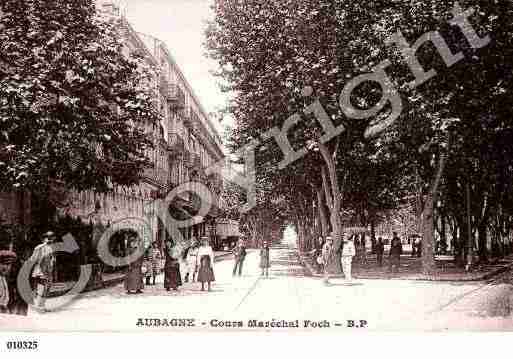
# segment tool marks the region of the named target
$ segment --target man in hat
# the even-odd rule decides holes
[[[322,259],[324,270],[324,280],[325,284],[329,284],[329,267],[333,258],[333,240],[331,236],[327,236],[325,244],[323,245],[322,252]]]
[[[238,245],[234,248],[233,252],[235,261],[235,264],[233,270],[233,276],[235,276],[237,272],[237,267],[238,269],[238,275],[241,276],[242,272],[243,264],[247,253],[245,248],[244,239],[240,239],[242,240],[239,240]]]
[[[6,250],[0,250],[0,314],[4,314],[27,315],[28,305],[19,294],[17,287],[17,275],[21,266],[14,251]]]
[[[54,232],[50,231],[43,234],[42,243],[36,247],[30,259],[34,264],[32,273],[32,277],[36,286],[36,296],[34,300],[34,304],[37,309],[41,311],[45,311],[44,303],[45,299],[48,295],[53,282],[53,275],[55,264],[55,256],[51,244],[55,241],[56,237]]]
[[[344,234],[342,235],[343,243],[341,255],[341,264],[346,281],[352,281],[352,262],[353,258],[356,254],[355,246],[353,242]]]

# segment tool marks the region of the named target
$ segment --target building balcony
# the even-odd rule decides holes
[[[188,112],[189,111],[184,111],[183,116],[183,123],[185,127],[192,131],[194,131],[195,127],[195,125],[192,118]]]
[[[183,138],[179,134],[174,132],[170,132],[168,135],[168,144],[169,148],[174,154],[178,154],[182,153],[185,149],[185,146]]]
[[[193,168],[194,168],[200,171],[201,170],[203,169],[201,164],[201,160],[199,155],[195,153],[191,153],[191,160]]]
[[[174,84],[169,84],[167,94],[167,100],[173,110],[179,110],[185,108],[185,94],[178,85]]]
[[[194,165],[192,155],[190,152],[186,151],[184,151],[183,154],[183,159],[184,165],[188,168],[192,168]]]
[[[160,90],[165,99],[167,100],[171,97],[172,93],[171,92],[171,88],[168,77],[165,73],[161,73],[159,77],[159,84]]]
[[[143,173],[143,177],[149,180],[162,186],[164,186],[167,184],[169,175],[167,169],[163,168],[164,167],[158,168],[154,166],[145,169]]]

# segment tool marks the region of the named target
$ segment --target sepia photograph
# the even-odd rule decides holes
[[[199,347],[208,334],[264,333],[270,336],[304,334],[337,336],[391,332],[428,334],[473,332],[506,334],[513,331],[513,10],[511,0],[0,0],[0,352],[39,351],[42,335],[55,333],[194,334]],[[32,340],[17,340],[13,333],[31,335]]]

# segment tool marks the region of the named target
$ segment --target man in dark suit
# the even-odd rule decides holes
[[[393,233],[393,238],[391,242],[389,254],[390,261],[390,265],[389,270],[395,272],[399,272],[400,262],[400,256],[403,252],[402,244],[401,241],[396,232]]]
[[[241,239],[238,244],[234,249],[233,251],[235,262],[235,264],[233,270],[233,276],[235,276],[237,272],[237,267],[238,269],[238,275],[240,276],[242,275],[242,271],[243,265],[246,255],[246,251],[245,244],[243,239]]]
[[[377,257],[377,262],[379,267],[382,267],[384,250],[384,245],[383,241],[381,237],[379,237],[377,242],[375,245],[375,250]]]

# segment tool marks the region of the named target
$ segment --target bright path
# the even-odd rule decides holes
[[[42,315],[31,311],[28,317],[0,316],[0,330],[75,331],[166,331],[176,329],[171,327],[137,327],[138,318],[194,318],[196,328],[177,328],[185,330],[223,330],[212,326],[211,320],[228,321],[243,321],[245,331],[248,320],[275,321],[300,321],[300,329],[304,330],[304,321],[328,321],[331,328],[313,330],[443,330],[448,329],[471,330],[513,330],[513,287],[511,283],[511,271],[493,282],[461,283],[426,282],[397,280],[356,280],[351,284],[345,283],[343,279],[335,279],[330,286],[324,285],[320,279],[306,276],[297,259],[297,253],[290,238],[285,237],[282,244],[273,246],[271,253],[272,268],[269,278],[260,278],[259,251],[250,251],[244,265],[243,277],[232,277],[233,259],[228,259],[215,264],[216,280],[211,293],[201,292],[198,284],[186,284],[177,292],[166,292],[162,287],[163,279],[161,275],[156,286],[147,287],[142,295],[126,295],[122,285],[84,294],[62,310]],[[368,329],[347,328],[347,320],[366,320]]]

